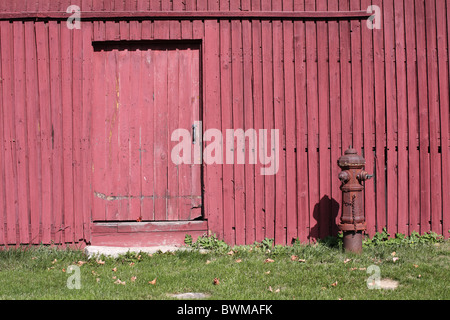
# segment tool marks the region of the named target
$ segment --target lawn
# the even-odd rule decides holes
[[[291,300],[318,299],[322,300],[411,299],[450,299],[449,283],[450,243],[446,241],[431,243],[380,245],[368,245],[360,255],[346,253],[334,244],[322,242],[312,245],[297,244],[287,247],[273,246],[269,243],[256,243],[250,246],[229,247],[216,241],[219,245],[211,246],[209,251],[194,249],[169,253],[129,253],[118,258],[99,257],[88,259],[81,250],[63,249],[45,246],[0,250],[0,299],[122,299],[175,299],[172,294],[191,292],[205,293],[208,299],[219,300]],[[396,281],[399,286],[394,289],[369,289],[368,284],[376,284],[377,276],[382,280],[387,279]],[[79,270],[79,281],[74,280]],[[70,265],[77,266],[72,271]]]

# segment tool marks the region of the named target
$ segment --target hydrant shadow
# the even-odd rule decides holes
[[[324,239],[331,236],[335,237],[338,233],[338,227],[336,221],[336,217],[338,216],[340,205],[335,199],[331,198],[328,195],[323,197],[315,206],[313,212],[313,216],[314,220],[309,222],[312,226],[308,237],[309,241],[314,242],[320,239]]]

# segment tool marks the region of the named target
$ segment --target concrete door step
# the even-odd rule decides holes
[[[106,256],[116,258],[120,255],[126,254],[128,252],[136,252],[134,253],[143,252],[149,254],[155,253],[159,251],[164,252],[172,252],[180,250],[186,250],[187,248],[183,246],[163,246],[141,247],[124,247],[102,246],[86,246],[84,250],[85,254],[90,258],[103,255]]]

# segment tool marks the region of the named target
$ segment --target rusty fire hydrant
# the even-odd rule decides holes
[[[339,175],[339,179],[342,183],[341,187],[342,195],[342,209],[341,222],[338,227],[343,233],[343,244],[345,251],[358,252],[362,252],[362,247],[363,233],[366,229],[366,224],[363,205],[363,193],[364,187],[362,183],[367,180],[372,178],[373,176],[364,171],[365,165],[365,159],[357,154],[356,150],[350,147],[338,161],[338,165],[342,171]]]

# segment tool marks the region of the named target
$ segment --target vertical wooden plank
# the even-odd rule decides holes
[[[6,236],[5,243],[10,244],[17,244],[16,236],[17,190],[17,170],[14,164],[16,160],[15,148],[14,117],[14,108],[12,108],[14,96],[13,59],[13,32],[12,23],[5,21],[1,21],[1,45],[2,83],[3,91],[2,95],[3,101],[3,113],[2,117],[3,125],[4,153],[5,193],[5,207]]]
[[[201,40],[201,44],[199,50],[192,59],[197,59],[195,68],[199,71],[196,77],[194,91],[198,93],[198,98],[195,103],[196,117],[203,122],[201,133],[202,137],[205,131],[206,111],[206,87],[207,73],[206,64],[205,25],[203,21],[194,20],[192,23],[192,38]],[[201,160],[201,166],[192,168],[192,176],[196,177],[197,172],[201,178],[194,184],[196,188],[200,188],[200,192],[196,193],[202,195],[201,199],[202,203],[201,213],[203,214],[203,218],[208,220],[209,214],[209,205],[208,196],[205,188],[208,175],[205,161]],[[218,202],[220,207],[215,210],[212,216],[214,218],[208,221],[208,229],[217,232],[218,238],[223,237],[223,212],[224,214],[222,199],[224,198],[220,192]],[[186,2],[187,6],[193,10],[206,10],[207,5],[205,0],[200,0],[196,3],[192,0]],[[203,159],[202,155],[205,145],[203,141],[200,151],[200,157]],[[222,181],[222,173],[219,168],[218,175]],[[191,215],[196,211],[192,208]],[[220,120],[217,127],[220,128]],[[217,191],[221,192],[220,189],[214,189]],[[220,66],[219,67],[214,70],[219,70]],[[219,110],[219,115],[222,113]],[[218,103],[220,104],[220,99]]]
[[[106,110],[105,115],[106,120],[105,125],[107,141],[105,148],[106,158],[106,171],[110,174],[106,174],[104,186],[105,190],[107,196],[115,196],[120,195],[119,186],[119,159],[120,154],[119,149],[119,122],[120,100],[120,79],[118,67],[118,50],[109,47],[104,51],[105,57],[105,106]],[[106,205],[106,220],[115,220],[119,218],[119,205],[120,201],[108,201]]]
[[[29,193],[28,160],[27,127],[26,107],[25,68],[24,33],[24,24],[18,21],[13,23],[14,41],[13,47],[14,51],[14,119],[15,123],[16,147],[17,163],[16,161],[17,171],[17,189],[19,201],[18,202],[18,218],[19,236],[18,243],[29,243]]]
[[[112,5],[113,5],[112,10],[117,11],[125,11],[125,1],[123,0],[110,0],[114,2]]]
[[[362,95],[363,121],[364,157],[366,161],[366,172],[373,173],[375,169],[375,124],[374,120],[375,116],[374,103],[374,63],[373,32],[383,32],[380,30],[373,31],[364,25],[364,21],[362,21],[361,31],[362,65]],[[365,196],[364,203],[365,215],[367,223],[367,233],[371,236],[375,235],[376,223],[376,196],[374,178],[365,184]],[[371,4],[371,0],[363,0],[361,3],[361,9],[368,8]],[[334,178],[338,175],[332,175]]]
[[[192,114],[190,118],[193,123],[201,120],[200,107],[201,96],[200,89],[201,82],[200,79],[201,64],[200,57],[200,47],[193,46],[193,48],[186,53],[190,53],[190,73],[187,77],[191,83],[190,98],[188,102],[190,101],[190,111]],[[194,161],[194,162],[191,166],[191,183],[189,186],[191,191],[190,194],[192,197],[190,208],[190,214],[189,219],[195,219],[200,217],[204,214],[203,209],[202,186],[202,168],[200,164]],[[199,154],[196,154],[195,146],[193,143],[191,150],[192,153],[197,159],[202,157],[201,153],[202,149],[200,145]],[[201,137],[200,135],[196,141],[202,141]],[[202,130],[198,130],[199,136]]]
[[[351,44],[351,95],[352,107],[351,106],[352,117],[353,148],[357,150],[359,154],[364,154],[364,142],[363,138],[364,112],[363,106],[362,85],[364,80],[362,77],[362,57],[361,28],[366,26],[365,21],[353,20],[350,23],[350,30],[351,34],[350,38]],[[360,0],[350,0],[350,4],[349,9],[352,11],[364,10],[367,8],[360,8]]]
[[[17,136],[15,130],[15,114],[17,111],[13,107],[15,98],[14,93],[14,35],[13,23],[4,22],[1,30],[2,32],[1,38],[3,42],[1,54],[2,58],[2,69],[3,95],[4,115],[3,126],[6,149],[5,150],[5,171],[6,203],[6,227],[7,233],[6,235],[7,243],[12,244],[17,244],[19,239],[17,237],[18,208],[17,179],[17,159],[16,144]]]
[[[442,199],[441,188],[442,184],[441,159],[439,152],[440,125],[439,116],[439,91],[437,47],[436,20],[436,4],[434,0],[425,1],[426,27],[427,64],[428,74],[428,106],[429,136],[430,170],[430,176],[431,226],[431,230],[438,233],[440,230],[442,206]]]
[[[430,230],[430,214],[431,210],[430,197],[430,159],[428,150],[429,146],[428,111],[428,93],[427,70],[427,64],[425,12],[425,6],[424,1],[417,0],[415,4],[416,24],[416,37],[417,59],[419,103],[419,117],[420,165],[419,169],[420,173],[420,184],[421,188],[420,199],[420,233]]]
[[[286,210],[287,214],[286,221],[286,243],[291,244],[297,237],[297,191],[296,158],[297,148],[296,139],[295,98],[295,86],[292,86],[295,82],[294,37],[294,21],[283,21],[283,42],[284,46],[283,50],[284,62],[284,94],[285,100],[286,158]],[[294,8],[294,2],[291,0],[285,0],[283,3],[283,11],[292,11]]]
[[[181,23],[181,35],[182,39],[192,39],[192,28],[193,24],[192,21],[188,20],[182,20]],[[195,6],[195,0],[188,0],[181,2],[184,3],[183,9],[186,11],[193,11]]]
[[[154,220],[154,201],[153,197],[154,193],[154,154],[153,150],[154,132],[154,111],[155,107],[154,102],[154,63],[155,65],[153,50],[144,50],[142,58],[141,77],[141,81],[142,91],[141,97],[142,101],[139,105],[142,105],[141,114],[141,167],[142,171],[141,176],[141,195],[143,196],[141,214],[143,220]]]
[[[174,118],[177,123],[177,128],[188,130],[193,135],[192,125],[194,124],[194,117],[197,116],[196,122],[199,115],[194,115],[194,106],[191,102],[195,97],[193,92],[194,90],[194,73],[199,71],[193,69],[192,63],[193,53],[190,49],[179,50],[177,59],[179,66],[177,72],[178,76],[177,83],[177,100],[178,108],[173,107],[171,111]],[[194,177],[192,175],[193,168],[200,165],[193,163],[189,164],[180,164],[176,166],[178,184],[177,204],[179,212],[179,220],[189,220],[191,209],[194,205],[192,200],[188,198],[192,194],[192,182]],[[187,141],[192,147],[193,141]],[[170,130],[172,135],[174,129]],[[191,147],[191,157],[193,155]],[[200,143],[197,139],[196,143]]]
[[[35,26],[34,22],[25,22],[25,27],[26,73],[27,118],[27,128],[29,159],[29,173],[30,195],[30,222],[31,226],[30,243],[35,244],[39,244],[39,228],[41,212],[41,198],[40,151],[40,120],[38,86],[38,79],[37,68],[38,62],[36,49]]]
[[[416,63],[417,59],[416,52],[416,35],[415,6],[414,1],[408,1],[405,5],[404,9],[405,13],[406,51],[407,93],[408,123],[408,175],[409,186],[408,190],[409,196],[409,234],[413,231],[419,232],[420,204],[420,188],[421,190],[419,175],[420,177],[419,146],[419,130],[418,93],[417,77],[418,73]]]
[[[246,156],[245,165],[245,243],[250,244],[255,242],[255,165],[251,159],[257,159],[257,136],[256,131],[252,131],[253,133],[248,139],[248,147],[245,145]],[[253,77],[252,68],[252,36],[251,21],[247,20],[242,20],[242,39],[243,61],[243,88],[244,130],[254,130],[254,115],[252,89],[252,81]],[[242,10],[251,10],[250,0],[242,1]],[[250,145],[253,140],[254,146]]]
[[[51,141],[52,137],[50,89],[49,58],[48,25],[43,23],[36,23],[36,35],[38,63],[39,89],[40,123],[41,142],[42,184],[42,214],[41,218],[42,230],[42,237],[41,239],[43,243],[49,243],[51,239],[52,205],[52,146]]]
[[[202,80],[204,82],[203,129],[205,133],[209,128],[216,129],[221,128],[220,79],[220,59],[219,42],[216,40],[220,37],[219,22],[212,20],[206,20],[204,23],[204,60]],[[221,164],[215,163],[210,164],[206,156],[203,161],[208,164],[204,166],[204,198],[206,218],[208,219],[208,229],[216,233],[218,237],[222,237],[221,216],[224,220],[232,218],[231,214],[223,210],[222,182],[222,169]],[[201,30],[200,25],[196,25],[194,20],[194,38]],[[205,4],[197,1],[197,10],[206,10]],[[231,244],[235,243],[234,235],[227,239],[223,233],[224,240]],[[223,151],[223,147],[222,140],[219,144]],[[223,166],[223,170],[228,169],[227,166]],[[207,148],[207,142],[203,145]],[[224,155],[219,155],[222,159]]]
[[[308,158],[309,192],[310,224],[310,230],[309,239],[313,241],[319,237],[319,187],[319,182],[318,131],[319,128],[318,94],[317,47],[317,30],[315,21],[306,21],[306,39],[307,89],[308,139]],[[316,11],[315,1],[305,1],[305,11]]]
[[[3,101],[3,85],[0,81],[0,91],[1,95],[0,102],[0,115],[3,117],[0,121],[0,244],[4,245],[7,243],[5,231],[6,221],[6,202],[5,195],[6,191],[5,180],[5,176],[6,174],[4,165],[5,153],[5,140],[3,128],[3,122],[4,116],[3,108],[4,110]],[[4,24],[0,23],[0,45],[2,42],[2,34],[1,30]],[[2,63],[0,63],[0,75],[3,75],[2,68],[3,70]],[[1,57],[1,48],[0,51],[0,62],[2,62]],[[0,6],[0,11],[2,9]]]
[[[329,96],[330,92],[329,71],[329,56],[328,52],[329,48],[328,39],[328,23],[320,20],[317,24],[318,80],[318,99],[319,109],[318,113],[319,129],[319,200],[319,233],[320,239],[330,235],[331,227],[331,209],[330,186],[331,185],[330,176],[331,171],[330,164],[331,159],[330,148],[330,113]],[[327,11],[327,2],[322,0],[317,2],[317,10],[322,11]]]
[[[397,142],[398,156],[397,172],[398,178],[398,232],[405,234],[408,232],[408,165],[407,142],[407,104],[406,71],[406,56],[405,35],[404,12],[403,1],[394,1],[395,32],[396,60],[397,88],[397,122],[398,138]]]
[[[62,234],[63,196],[63,173],[62,150],[62,133],[61,84],[60,55],[60,25],[55,21],[49,21],[49,55],[50,77],[50,103],[52,107],[51,114],[52,129],[51,133],[52,161],[53,166],[52,171],[52,207],[53,213],[52,228],[55,233],[54,241],[61,244]]]
[[[352,118],[353,140],[353,147],[361,154],[363,143],[362,137],[363,135],[363,120],[362,97],[362,84],[363,80],[361,76],[362,69],[361,60],[361,21],[356,20],[352,20],[350,24],[350,29],[351,35],[350,39],[351,43],[351,81],[352,79],[351,87],[352,97],[351,95],[352,103]],[[352,11],[356,11],[361,10],[360,5],[360,0],[350,0],[350,5],[349,9]]]
[[[272,21],[262,21],[262,37],[261,41],[262,51],[263,90],[263,98],[264,128],[267,134],[265,140],[260,133],[259,142],[259,154],[264,156],[269,155],[272,147],[269,142],[271,129],[274,129],[274,106],[273,83],[273,59],[272,52],[273,48],[272,29]],[[264,208],[265,216],[265,237],[274,239],[275,233],[275,176],[266,171],[267,166],[263,165],[263,173],[265,176],[265,204]],[[262,1],[261,8],[264,11],[269,11],[272,9],[270,1]]]
[[[398,201],[397,197],[398,193],[397,185],[397,180],[398,176],[396,171],[397,163],[397,122],[396,81],[395,58],[395,53],[394,6],[393,0],[384,0],[384,15],[385,55],[386,98],[386,127],[387,149],[386,155],[387,173],[387,229],[389,233],[393,234],[397,232],[398,216]]]
[[[148,11],[149,9],[149,0],[137,0],[137,10],[140,11]]]
[[[73,107],[72,111],[73,115],[73,173],[74,214],[75,216],[74,225],[75,241],[82,239],[83,233],[83,227],[82,223],[83,219],[83,213],[82,174],[82,163],[81,159],[82,151],[81,141],[82,111],[82,49],[82,34],[80,30],[74,29],[72,31],[73,38],[72,39],[73,56],[72,81]]]
[[[167,216],[167,193],[167,182],[168,184],[167,169],[168,154],[167,145],[168,119],[167,115],[168,111],[167,101],[168,93],[168,59],[167,50],[154,50],[155,62],[155,101],[154,116],[155,120],[154,143],[154,175],[155,201],[155,220],[166,220]]]
[[[375,139],[376,143],[375,160],[375,171],[374,169],[375,178],[374,182],[376,187],[376,231],[381,231],[386,225],[386,186],[385,159],[385,148],[386,144],[385,129],[385,86],[384,63],[384,43],[383,38],[384,22],[385,18],[383,16],[381,23],[381,30],[373,30],[374,53],[375,109],[375,129],[376,135]],[[383,10],[383,3],[379,0],[377,0],[372,3]]]
[[[92,23],[85,23],[82,28],[83,45],[82,49],[83,53],[83,80],[82,121],[82,145],[83,189],[83,215],[82,219],[83,223],[83,239],[90,239],[90,223],[92,215],[92,201],[93,197],[92,182],[92,165],[90,147],[91,128],[92,100],[92,84],[93,80],[92,69],[93,54],[92,39],[93,27]]]
[[[105,21],[94,21],[92,22],[93,26],[93,40],[96,41],[103,41],[105,38]],[[103,10],[103,1],[93,1],[92,6],[92,10],[98,12]]]
[[[275,166],[278,170],[275,175],[275,243],[285,245],[286,243],[287,214],[286,197],[286,136],[285,113],[284,81],[283,54],[283,26],[281,21],[272,21],[273,29],[272,40],[273,38],[273,72],[274,116],[274,129],[279,131],[279,135],[280,141],[275,142],[278,146],[271,145],[271,148],[278,148],[279,152],[279,158],[275,157]],[[277,11],[282,11],[282,5],[281,0],[272,4],[272,10]]]
[[[131,52],[124,48],[120,48],[117,54],[118,64],[119,90],[118,96],[119,100],[118,121],[118,146],[119,152],[118,169],[119,175],[117,192],[116,196],[122,197],[119,201],[119,208],[120,220],[127,220],[131,219],[130,213],[131,199],[131,190],[130,171],[131,167],[130,163],[131,159],[130,125],[131,113],[130,99],[131,95],[131,72],[130,68],[131,64]]]
[[[140,113],[143,106],[139,104],[139,98],[141,94],[140,87],[140,78],[139,76],[141,64],[141,48],[136,48],[138,49],[129,51],[130,57],[130,106],[130,119],[129,123],[130,127],[130,134],[129,138],[130,142],[130,148],[129,152],[130,156],[130,180],[130,218],[128,219],[135,221],[141,219],[141,201],[140,197],[141,183],[140,175],[141,169],[141,136]]]
[[[231,45],[232,89],[232,103],[233,127],[235,131],[244,128],[243,86],[242,45],[242,26],[240,20],[231,20]],[[238,150],[239,137],[233,145],[234,152],[227,149],[226,154],[231,151],[234,155],[234,193],[236,244],[241,246],[245,241],[245,172],[244,170],[245,166],[237,162],[238,154],[242,150]],[[230,10],[238,10],[240,3],[235,0],[230,0]],[[225,137],[228,146],[228,137]],[[228,166],[227,162],[225,165]]]
[[[449,92],[447,89],[449,85],[449,68],[448,63],[449,46],[447,41],[450,40],[448,27],[450,28],[449,17],[446,18],[445,1],[436,1],[437,25],[438,41],[437,39],[438,50],[439,68],[440,118],[441,135],[440,139],[441,143],[442,182],[442,214],[442,234],[448,238],[450,234],[447,230],[450,230],[450,216],[445,210],[450,207],[450,200],[446,195],[450,194],[450,164],[449,127]],[[450,13],[450,7],[447,2],[447,9]]]
[[[221,121],[222,134],[226,133],[226,130],[233,128],[232,105],[232,72],[231,33],[231,22],[227,20],[220,20],[219,24],[220,34],[220,87]],[[234,175],[234,166],[225,164],[222,168],[223,182],[222,181],[223,203],[223,211],[224,215],[223,220],[224,237],[225,241],[231,241],[234,237],[235,216],[234,195],[234,187],[233,183]],[[221,1],[220,6],[220,11],[225,11],[229,10],[230,1]],[[225,153],[230,152],[227,149]]]
[[[298,217],[297,221],[298,239],[302,242],[308,241],[309,233],[309,194],[308,189],[309,185],[308,166],[307,139],[307,115],[306,92],[306,23],[303,21],[294,21],[294,34],[295,78],[296,124],[296,133],[297,155],[296,163],[297,167],[297,189]],[[304,1],[296,1],[294,4],[294,11],[304,11]]]
[[[64,217],[63,223],[64,231],[64,242],[74,242],[74,219],[73,174],[73,160],[72,156],[73,152],[73,146],[72,141],[73,135],[72,110],[72,50],[71,46],[72,38],[72,33],[70,29],[63,27],[61,29],[61,63],[62,85],[61,96],[62,94],[62,99],[63,153],[63,170]]]
[[[180,117],[186,116],[187,114],[179,114],[179,72],[180,66],[179,64],[180,54],[178,49],[174,50],[168,50],[168,127],[168,141],[170,141],[171,134],[177,129],[180,128]],[[178,220],[180,212],[179,211],[179,174],[178,167],[171,160],[170,153],[168,159],[168,175],[167,186],[168,184],[167,216],[168,220]],[[169,144],[169,153],[172,149],[172,144]]]
[[[340,182],[338,178],[340,169],[337,165],[337,161],[342,154],[341,137],[341,99],[340,77],[339,26],[340,22],[336,21],[328,21],[328,28],[329,62],[329,68],[330,120],[330,142],[331,152],[330,156],[331,170],[331,215],[330,219],[332,235],[336,235],[338,231],[337,225],[340,218],[338,213],[342,202],[342,193],[340,189]],[[333,0],[328,2],[328,11],[338,11],[338,0]]]
[[[341,99],[340,103],[341,111],[341,145],[342,147],[340,152],[341,156],[349,146],[353,146],[354,139],[353,138],[352,100],[351,73],[351,24],[347,21],[339,21],[339,28],[340,56],[339,58],[340,66],[340,77]],[[339,10],[349,10],[349,3],[346,1],[339,0]]]
[[[160,20],[156,20],[154,23],[154,38],[157,39],[169,39],[170,35],[170,22],[168,21]],[[170,1],[161,1],[161,5],[160,10],[163,11],[168,11],[171,3]]]
[[[341,104],[342,138],[342,155],[349,146],[353,146],[353,134],[352,109],[352,101],[351,64],[351,27],[349,21],[339,21],[339,28],[340,52],[341,78]],[[345,0],[339,0],[339,10],[344,11],[349,10],[349,3]]]
[[[182,25],[181,21],[177,20],[171,20],[169,26],[169,35],[170,39],[181,39],[182,29]],[[183,3],[185,1],[179,0],[174,0],[172,3],[173,7],[173,11],[182,11],[184,6]]]
[[[262,241],[265,236],[265,206],[264,193],[265,179],[261,172],[262,167],[259,156],[260,149],[259,140],[261,137],[260,133],[264,126],[263,107],[263,85],[262,80],[263,76],[262,69],[262,53],[261,46],[262,40],[261,25],[261,21],[257,20],[251,20],[252,36],[252,61],[253,83],[253,101],[254,127],[258,135],[256,152],[257,162],[255,166],[255,241]],[[261,9],[260,5],[260,1],[252,1],[252,11],[258,11]]]
[[[93,94],[92,131],[91,143],[93,172],[93,188],[94,196],[93,200],[92,217],[93,221],[106,221],[106,200],[99,196],[99,194],[110,195],[106,192],[108,177],[112,175],[107,173],[107,157],[109,156],[107,148],[108,134],[110,129],[107,123],[108,120],[107,115],[108,104],[105,103],[105,95],[111,95],[111,91],[106,91],[106,83],[114,80],[105,78],[106,74],[106,60],[107,54],[103,49],[94,53],[93,66],[94,81],[93,86],[94,90]]]
[[[130,40],[130,25],[131,21],[121,20],[117,23],[119,24],[120,40]]]

